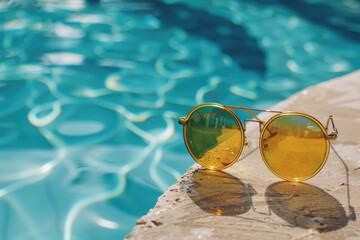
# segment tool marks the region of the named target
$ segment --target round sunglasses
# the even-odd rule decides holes
[[[334,124],[333,117],[329,116],[325,127],[315,118],[307,114],[296,112],[286,112],[267,110],[254,109],[238,106],[232,107],[214,103],[206,103],[199,105],[192,109],[186,117],[179,117],[179,124],[184,126],[183,133],[186,146],[190,154],[199,164],[208,169],[219,170],[229,167],[237,161],[243,151],[244,145],[248,144],[244,133],[246,129],[246,122],[255,122],[259,123],[260,131],[259,148],[263,159],[266,165],[274,174],[283,179],[293,181],[299,181],[309,179],[318,173],[324,165],[327,159],[329,152],[329,140],[336,140],[338,132]],[[238,117],[232,109],[246,110],[255,119],[249,120],[244,120],[245,129]],[[260,120],[252,111],[276,113],[266,122]],[[327,134],[330,121],[332,125],[333,131]]]

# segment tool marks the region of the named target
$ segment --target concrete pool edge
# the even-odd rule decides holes
[[[280,205],[276,205],[281,199],[274,202],[269,192],[275,186],[279,187],[288,184],[272,174],[266,167],[262,160],[258,149],[240,160],[231,167],[219,173],[213,174],[205,173],[196,163],[172,186],[167,189],[164,194],[159,197],[156,205],[145,216],[141,217],[127,239],[218,239],[229,238],[252,239],[256,238],[267,239],[315,238],[319,239],[336,238],[360,238],[360,221],[352,219],[349,203],[355,210],[355,214],[360,213],[360,202],[356,200],[360,198],[360,163],[357,159],[360,154],[359,131],[356,127],[356,123],[360,123],[360,70],[349,74],[308,88],[275,105],[272,109],[276,110],[304,112],[315,117],[324,125],[328,116],[332,114],[339,132],[339,139],[333,142],[334,149],[345,162],[349,170],[349,189],[347,189],[346,172],[338,156],[331,150],[328,160],[321,172],[314,177],[302,183],[293,185],[301,188],[300,195],[306,190],[308,195],[300,202],[291,202],[287,209]],[[249,135],[256,134],[257,128],[253,127]],[[261,118],[268,118],[267,114],[261,114]],[[324,205],[334,207],[325,210]],[[308,196],[316,196],[312,199],[307,199]]]

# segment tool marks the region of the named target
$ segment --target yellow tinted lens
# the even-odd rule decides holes
[[[222,169],[228,167],[236,161],[240,154],[243,144],[243,133],[238,122],[230,112],[222,108],[214,106],[207,106],[196,110],[190,117],[185,131],[188,148],[191,154],[199,164],[209,169]]]
[[[307,179],[315,175],[321,169],[325,162],[328,154],[328,142],[325,137],[325,132],[322,127],[308,116],[292,115],[282,115],[271,120],[264,128],[261,137],[261,149],[262,155],[266,164],[273,173],[284,179],[294,181]]]

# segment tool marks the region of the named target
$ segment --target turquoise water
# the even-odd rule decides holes
[[[225,104],[267,108],[306,87],[360,68],[360,2],[353,0],[262,1],[208,0],[118,1],[114,0],[72,1],[38,0],[0,1],[0,230],[0,239],[120,239],[130,232],[138,218],[147,212],[155,203],[158,196],[181,176],[193,162],[183,143],[181,126],[177,125],[177,117],[186,115],[194,105],[204,102],[219,102]]]

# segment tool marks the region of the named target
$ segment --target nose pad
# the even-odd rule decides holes
[[[249,144],[249,143],[246,136],[245,137],[244,142],[244,146],[248,146]]]

